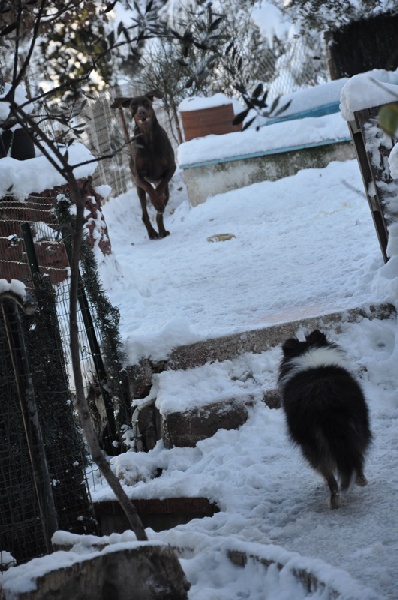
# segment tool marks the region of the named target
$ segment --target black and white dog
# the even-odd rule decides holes
[[[367,403],[360,385],[348,370],[344,352],[336,344],[329,342],[324,334],[316,330],[306,336],[306,341],[302,342],[295,338],[289,339],[282,345],[283,355],[280,365],[278,382],[289,435],[292,441],[297,444],[312,467],[324,477],[330,490],[330,505],[332,509],[340,508],[339,479],[342,490],[346,490],[355,476],[357,485],[364,486],[367,482],[364,472],[364,460],[366,451],[371,441],[371,435]]]

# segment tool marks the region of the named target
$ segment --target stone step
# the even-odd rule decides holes
[[[135,376],[141,375],[141,387],[144,392],[143,399],[134,400],[133,422],[135,429],[136,450],[151,450],[160,438],[167,449],[176,446],[195,446],[198,441],[211,437],[220,429],[236,429],[247,421],[249,408],[258,400],[264,401],[270,408],[279,408],[280,400],[276,387],[277,373],[280,357],[280,345],[286,339],[296,334],[300,328],[307,330],[318,329],[339,331],[343,322],[352,323],[362,319],[384,319],[395,315],[395,308],[388,304],[363,307],[276,323],[261,329],[187,345],[174,349],[168,360],[154,365],[144,360],[139,367],[135,367]],[[267,353],[268,370],[261,378],[261,385],[252,380],[244,381],[246,375],[242,374],[243,382],[237,377],[237,367],[231,361],[246,354],[256,355]],[[232,395],[220,394],[207,399],[200,390],[202,381],[213,376],[213,371],[220,370],[220,363],[225,369],[219,373],[221,389],[237,388]],[[191,397],[187,400],[181,387],[181,371],[186,371]],[[138,390],[137,378],[134,382],[130,379],[132,392]],[[197,398],[192,398],[192,390],[197,380]],[[134,368],[130,368],[130,378],[132,378]],[[234,377],[239,379],[234,387]],[[231,362],[230,368],[226,361]]]
[[[379,304],[334,311],[307,316],[305,309],[298,310],[294,309],[276,314],[271,318],[274,324],[261,328],[218,338],[210,339],[190,345],[181,346],[173,350],[166,364],[168,369],[183,369],[192,368],[216,360],[221,361],[233,358],[247,352],[260,353],[271,347],[280,345],[286,339],[296,334],[297,330],[301,327],[311,330],[324,328],[333,325],[337,325],[341,322],[356,322],[359,318],[382,319],[389,317],[396,312],[394,306],[390,304]],[[313,312],[313,307],[307,312]]]
[[[200,497],[187,498],[177,497],[175,498],[155,498],[131,500],[145,528],[149,527],[155,531],[167,530],[181,524],[185,524],[194,519],[212,516],[219,511],[218,506],[206,498]],[[106,536],[115,533],[122,533],[130,528],[128,520],[118,501],[114,500],[94,502],[94,511],[101,535]]]

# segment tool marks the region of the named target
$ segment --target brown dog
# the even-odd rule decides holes
[[[135,125],[134,130],[134,138],[132,146],[131,169],[137,188],[137,193],[140,200],[142,211],[142,219],[145,225],[150,239],[164,238],[170,233],[164,228],[163,214],[169,198],[169,183],[176,169],[174,152],[169,139],[164,129],[160,126],[151,102],[157,93],[151,92],[146,95],[132,98],[130,106]],[[147,212],[146,195],[148,195],[151,202],[157,212],[156,218],[158,233],[152,226]]]

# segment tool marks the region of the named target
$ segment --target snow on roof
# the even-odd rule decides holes
[[[209,97],[199,96],[195,96],[189,97],[185,99],[180,103],[179,107],[179,111],[182,112],[194,111],[211,108],[213,107],[231,104],[232,103],[232,99],[222,93],[218,93],[214,95]]]
[[[342,78],[337,80],[322,83],[316,86],[304,89],[282,96],[277,107],[281,107],[285,104],[290,101],[289,107],[280,115],[283,117],[317,108],[324,105],[339,102],[342,88],[348,82],[348,78]]]

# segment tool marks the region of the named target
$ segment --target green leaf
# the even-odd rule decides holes
[[[282,113],[288,109],[292,101],[291,100],[289,101],[276,111],[274,115],[275,117],[280,115]]]
[[[214,31],[224,19],[224,17],[222,16],[220,17],[219,17],[212,22],[209,29],[209,32]]]
[[[252,95],[253,97],[257,99],[263,92],[263,84],[261,83],[259,83],[256,87]]]
[[[234,118],[232,123],[234,126],[239,124],[242,123],[248,114],[249,113],[249,109],[247,109],[237,114]]]
[[[252,124],[256,118],[257,115],[254,116],[254,117],[250,119],[247,123],[245,123],[242,129],[243,131],[249,128]]]
[[[381,107],[379,113],[379,122],[382,129],[388,134],[392,136],[397,132],[398,128],[398,103],[392,103]]]

